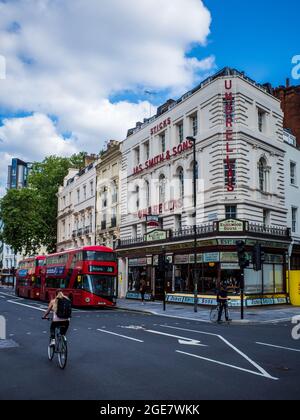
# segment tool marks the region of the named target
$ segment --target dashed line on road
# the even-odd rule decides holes
[[[119,334],[109,331],[101,329],[97,329],[97,331],[109,334],[120,337],[126,339],[141,343],[144,343],[144,341],[140,340],[134,338]]]

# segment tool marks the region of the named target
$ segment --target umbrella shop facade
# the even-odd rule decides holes
[[[290,231],[287,227],[287,213],[284,182],[284,172],[283,117],[279,101],[262,86],[233,69],[227,68],[208,79],[176,101],[169,100],[157,110],[157,114],[130,130],[122,145],[121,212],[120,238],[117,249],[119,260],[119,296],[138,299],[141,279],[147,280],[147,299],[162,299],[165,290],[168,302],[194,303],[194,272],[199,278],[199,304],[209,305],[215,302],[217,289],[222,282],[226,284],[232,297],[231,305],[240,305],[239,295],[241,275],[244,274],[246,301],[247,306],[286,303],[289,299],[286,281],[289,247],[291,242]],[[236,243],[239,239],[244,241],[250,265],[243,273],[240,269]],[[264,263],[261,271],[254,271],[251,261],[253,249],[259,243],[264,251]],[[161,265],[163,255],[169,263],[163,271]],[[196,187],[196,208],[194,201],[194,183]]]

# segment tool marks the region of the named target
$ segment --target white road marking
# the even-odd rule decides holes
[[[0,296],[0,298],[5,299],[6,299],[5,296]]]
[[[220,365],[228,367],[245,372],[258,376],[259,376],[274,380],[278,380],[278,378],[273,377],[269,375],[267,376],[261,373],[238,367],[239,366],[236,366],[228,364],[222,362],[207,358],[192,354],[177,350],[176,351],[176,352],[182,354],[199,359],[200,359],[214,363]]]
[[[161,332],[153,330],[144,330],[147,332],[160,335],[166,336],[178,339],[180,344],[184,344],[195,345],[203,347],[208,347],[205,345],[201,344],[201,342],[200,341],[184,337]]]
[[[98,331],[109,334],[117,336],[123,338],[138,342],[142,343],[145,341],[140,340],[130,337],[122,335],[112,332],[100,329],[97,329],[97,331]]]
[[[292,319],[293,315],[291,315],[291,316],[287,318],[283,318],[271,320],[265,321],[259,321],[258,323],[262,324],[266,324],[279,323],[289,321]]]
[[[29,305],[17,302],[10,300],[7,301],[7,302],[18,305],[30,308],[44,312],[46,312],[44,311],[48,308],[45,307],[44,309]]]
[[[295,352],[300,352],[300,349],[289,348],[281,346],[269,344],[266,343],[256,342],[256,344],[264,346],[271,347],[275,348],[282,349]]]
[[[168,326],[166,325],[162,325],[162,327],[165,327],[173,329],[180,330],[197,333],[198,334],[208,335],[217,337],[221,340],[227,345],[231,348],[242,357],[246,360],[253,366],[262,374],[260,375],[270,379],[279,379],[273,377],[269,374],[260,366],[244,353],[237,348],[222,336],[217,334],[198,331],[196,330],[185,329],[177,327]]]
[[[17,297],[12,293],[8,293],[0,292],[0,294],[5,296],[12,297]]]

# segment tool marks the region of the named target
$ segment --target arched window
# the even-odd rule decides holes
[[[259,184],[259,190],[262,192],[267,192],[267,180],[268,172],[266,159],[263,156],[259,161],[258,166]]]
[[[159,180],[159,203],[165,203],[166,199],[166,180],[164,175],[160,175]]]
[[[177,171],[177,174],[179,182],[179,196],[182,200],[184,197],[184,172],[182,167],[179,167]]]

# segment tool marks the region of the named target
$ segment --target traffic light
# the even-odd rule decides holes
[[[165,270],[165,255],[159,255],[158,258],[158,268],[160,272],[164,272]]]
[[[238,255],[239,263],[241,269],[243,269],[249,266],[249,261],[247,258],[246,252],[245,249],[245,245],[246,245],[244,241],[237,241],[236,243]]]
[[[261,245],[260,244],[256,244],[254,247],[252,255],[252,260],[254,271],[261,271],[262,269],[262,264],[265,260],[265,253],[262,249]]]

